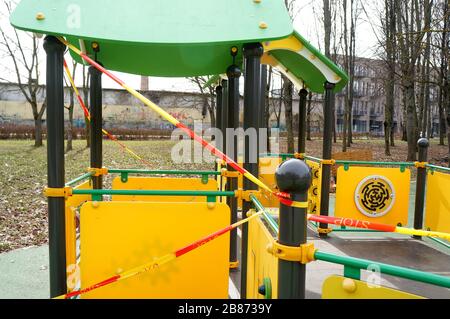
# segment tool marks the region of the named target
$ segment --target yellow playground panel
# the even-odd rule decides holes
[[[275,172],[277,168],[282,162],[282,158],[272,158],[266,157],[268,158],[260,158],[259,165],[259,179],[272,190],[276,190],[277,186],[275,179]],[[266,207],[279,207],[279,201],[273,193],[269,193],[266,191],[262,190],[262,195],[260,199],[261,204]]]
[[[81,240],[81,287],[87,287],[112,276],[141,265],[172,252],[229,225],[230,211],[226,204],[217,203],[211,208],[205,203],[179,203],[137,202],[87,202],[81,208],[80,218]],[[82,297],[87,298],[185,298],[193,299],[228,298],[229,254],[229,235],[228,233],[161,267],[157,271],[144,273],[140,275],[87,293]]]
[[[323,284],[322,293],[322,299],[425,299],[423,297],[390,288],[378,286],[374,286],[362,281],[357,280],[334,275],[326,279]]]
[[[306,160],[306,164],[311,168],[311,174],[312,178],[311,185],[308,192],[308,214],[319,214],[320,210],[321,187],[322,179],[322,173],[321,164],[312,161]]]
[[[266,296],[267,294],[267,284],[269,284],[271,288],[271,293],[268,299],[276,299],[278,287],[277,283],[278,277],[278,259],[267,251],[267,246],[273,243],[274,239],[268,230],[260,219],[254,219],[249,222],[248,254],[247,281],[247,298],[252,299],[260,299],[265,297],[258,293],[258,288],[266,283]]]
[[[448,195],[450,188],[450,174],[447,174],[439,172],[429,172],[427,179],[426,205],[425,224],[425,228],[434,231],[450,233],[450,199]]]
[[[343,167],[339,167],[337,175],[336,198],[335,216],[355,219],[391,225],[407,225],[408,221],[408,216],[410,184],[410,170],[406,168],[403,172],[398,168],[362,167],[349,167],[347,170]]]
[[[65,203],[65,226],[66,248],[66,265],[68,266],[76,264],[76,209],[84,202],[91,200],[91,195],[73,195],[66,198]],[[92,189],[92,185],[90,180],[81,184],[73,189]]]
[[[163,177],[128,177],[127,181],[123,182],[120,177],[113,178],[112,189],[123,190],[172,190],[195,191],[218,191],[218,186],[217,181],[213,179],[208,179],[207,184],[203,183],[202,178],[185,178]],[[149,196],[127,195],[115,195],[111,197],[113,201],[144,201],[161,202],[165,201],[176,202],[205,202],[206,200],[204,196]]]

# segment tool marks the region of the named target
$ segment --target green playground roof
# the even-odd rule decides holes
[[[300,82],[305,84],[314,92],[322,92],[325,79],[337,84],[338,91],[347,83],[347,76],[335,65],[306,42],[298,33],[294,32],[291,21],[282,0],[225,0],[221,1],[201,0],[124,0],[21,0],[10,18],[11,24],[18,29],[49,35],[62,36],[89,55],[94,56],[92,42],[98,43],[100,50],[96,57],[107,69],[136,74],[152,76],[177,77],[223,74],[232,62],[230,51],[231,47],[235,46],[241,49],[244,44],[253,42],[268,43],[294,36],[301,38],[305,48],[309,48],[321,63],[311,63],[308,58],[289,49],[274,50],[271,54]],[[242,50],[240,50],[235,62],[242,63]],[[81,63],[81,59],[72,53],[73,58]]]

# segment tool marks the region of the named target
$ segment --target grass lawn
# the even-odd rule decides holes
[[[6,251],[27,246],[43,244],[47,242],[47,211],[46,200],[42,194],[47,181],[46,152],[46,147],[34,148],[32,141],[0,140],[0,167],[3,171],[0,175],[0,253]],[[147,167],[120,149],[115,143],[104,140],[104,166],[110,168],[191,169],[213,170],[213,164],[174,164],[171,160],[171,149],[175,142],[167,140],[137,141],[127,141],[123,142],[130,148],[151,163],[151,167]],[[66,180],[68,181],[82,174],[89,165],[89,150],[85,146],[85,141],[74,141],[74,150],[66,154]],[[389,157],[384,155],[384,147],[383,140],[357,140],[351,149],[365,149],[370,148],[374,154],[374,159],[381,161],[404,161],[406,157],[406,142],[397,142],[397,146],[392,149],[393,156]],[[438,146],[435,139],[430,148],[430,162],[439,165],[447,165],[442,160],[448,156],[448,146]],[[322,150],[322,142],[317,140],[307,142],[308,155],[320,157]],[[334,153],[341,150],[340,141],[333,148]],[[286,148],[282,145],[280,152],[286,152]]]

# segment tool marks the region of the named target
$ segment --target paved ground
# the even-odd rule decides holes
[[[15,250],[4,254],[0,254],[0,299],[18,299],[22,298],[33,299],[39,298],[40,299],[49,297],[49,284],[48,261],[48,245],[43,246],[27,248]]]

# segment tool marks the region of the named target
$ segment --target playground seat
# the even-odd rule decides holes
[[[120,177],[113,178],[112,189],[127,190],[172,190],[195,191],[218,191],[218,186],[217,181],[213,179],[208,179],[206,184],[199,178],[184,178],[162,177],[128,177],[127,181],[123,182]],[[112,197],[112,201],[134,201],[169,202],[205,202],[206,200],[204,196],[149,196],[127,195],[116,195]]]
[[[89,286],[117,274],[145,264],[194,242],[229,225],[230,211],[226,204],[216,203],[213,208],[205,203],[181,203],[137,202],[125,201],[121,202],[87,202],[81,207],[80,218],[81,259],[80,266],[82,287]],[[228,298],[229,254],[229,233],[222,236],[167,264],[161,266],[157,269],[98,289],[83,295],[82,298],[180,298],[185,299]]]

